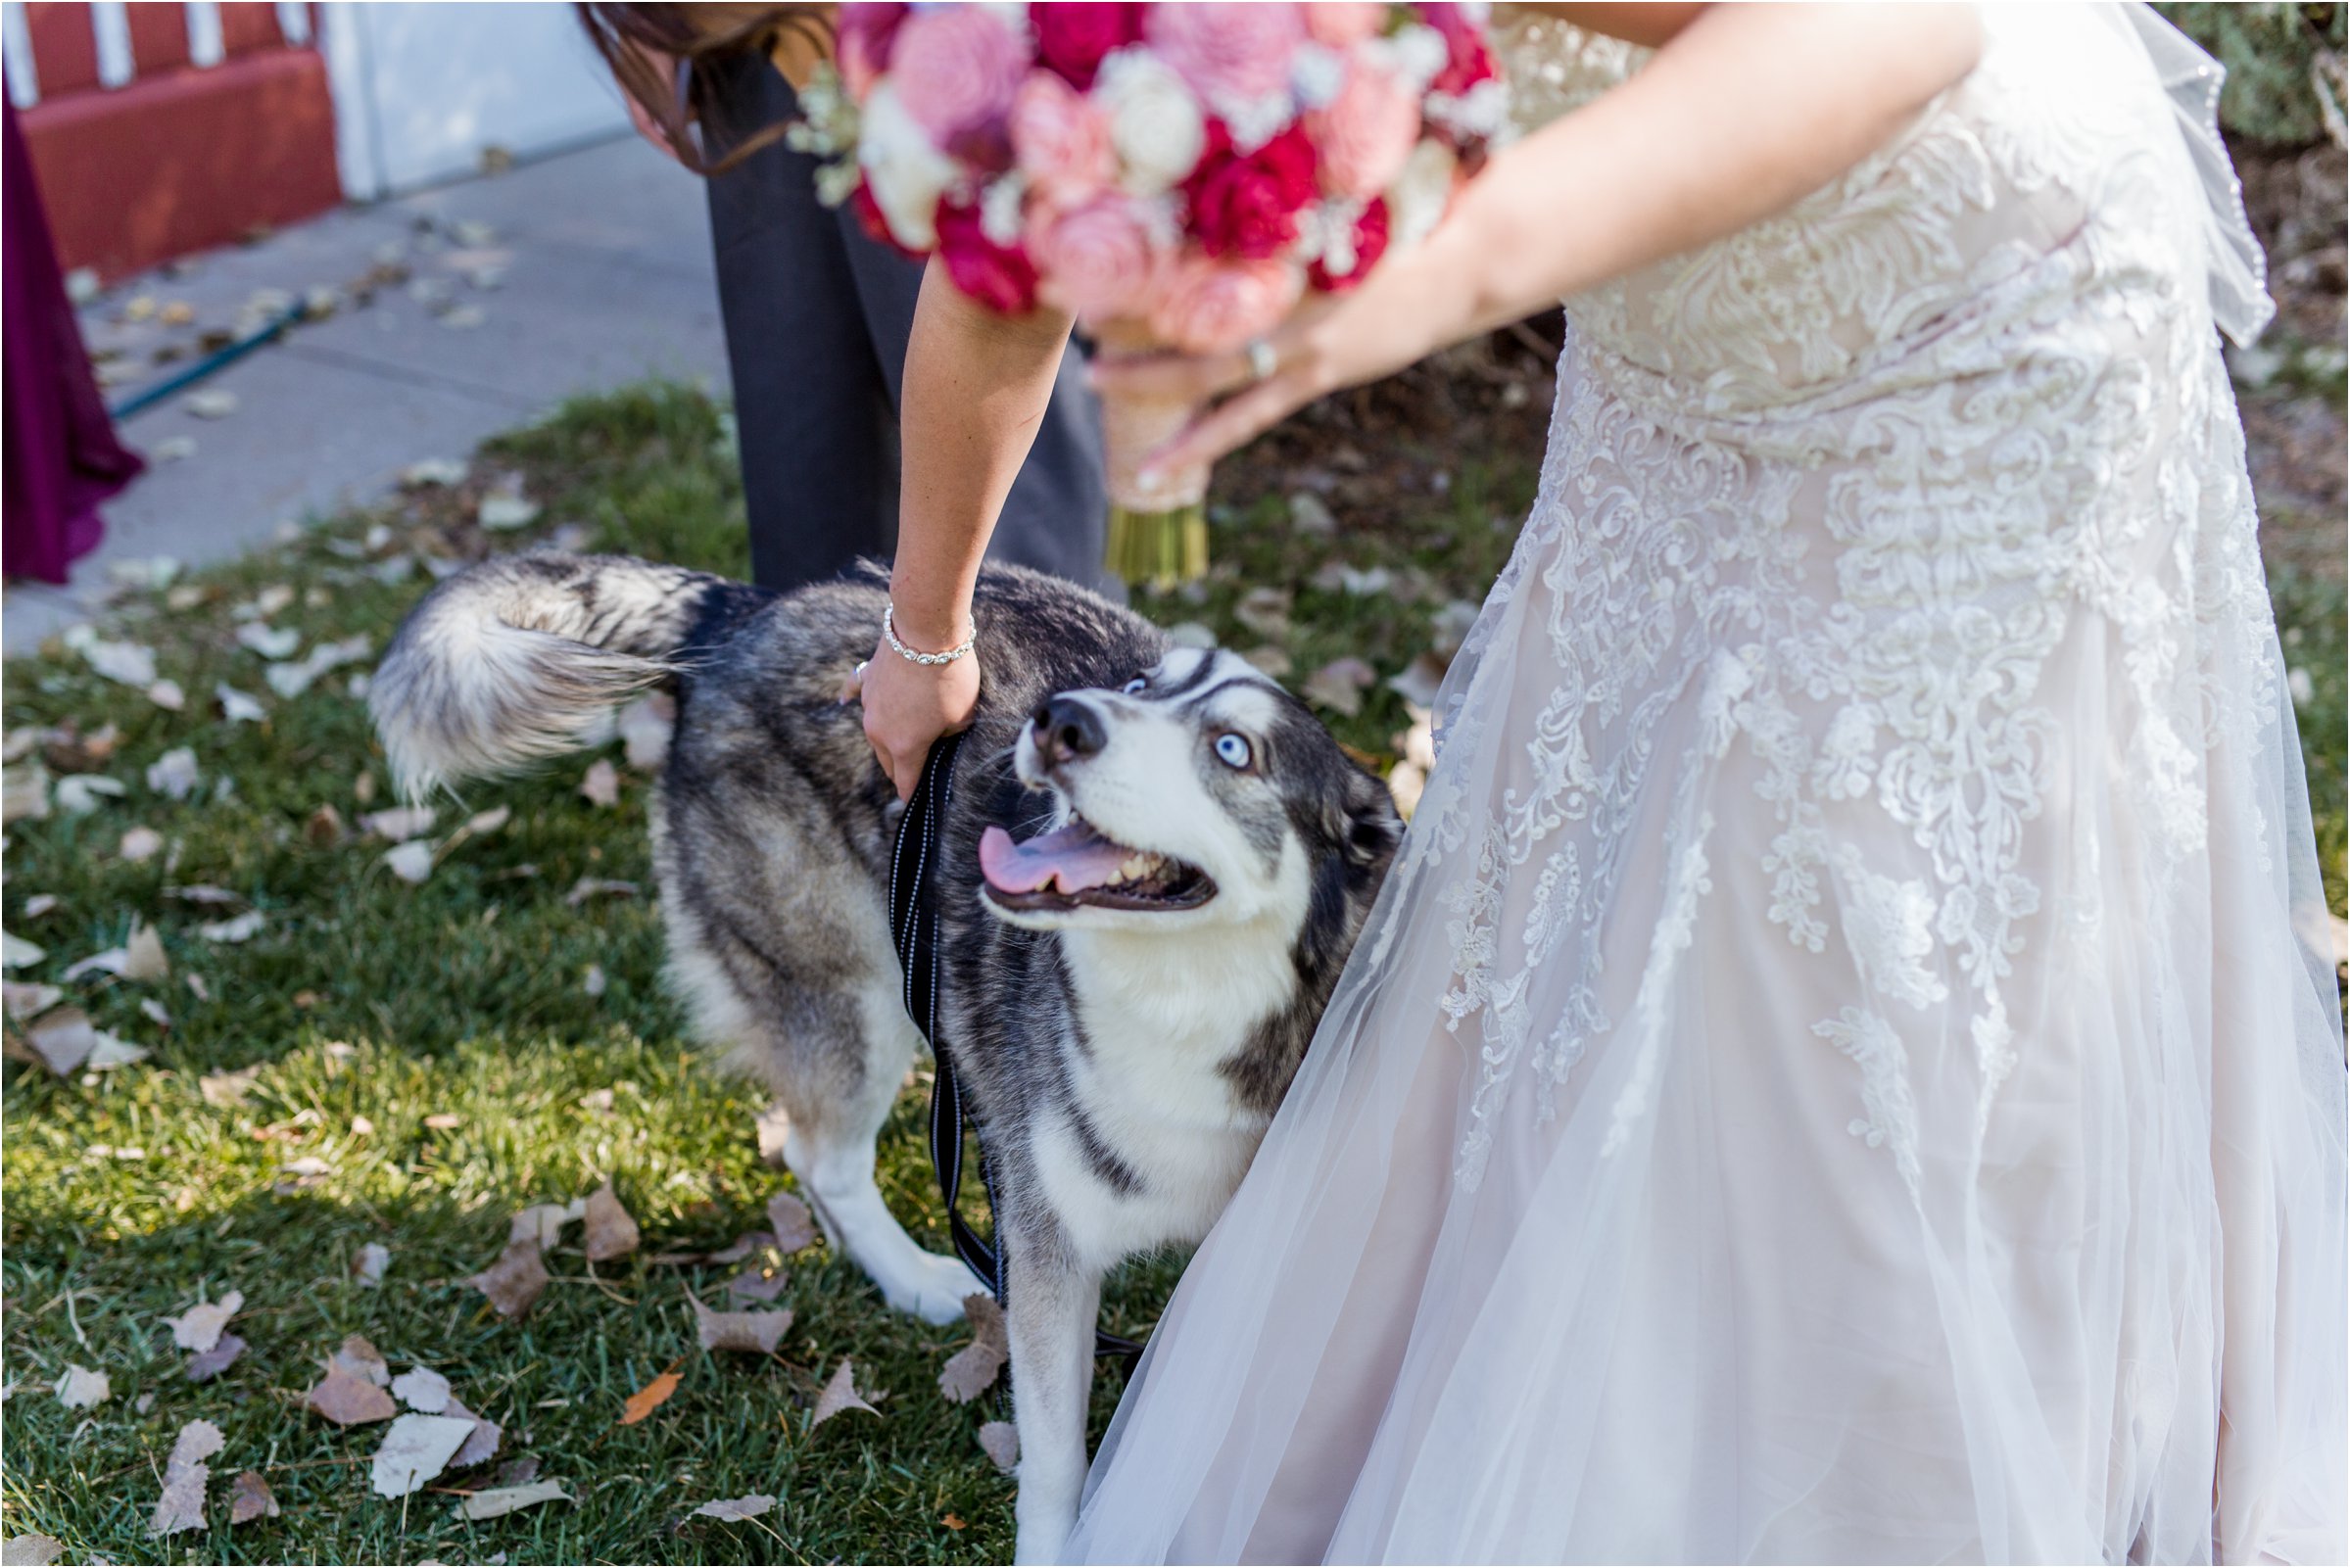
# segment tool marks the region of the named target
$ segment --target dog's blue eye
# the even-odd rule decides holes
[[[1124,692],[1127,694],[1134,694],[1142,691],[1146,689],[1147,681],[1145,677],[1139,675],[1128,681],[1123,689]]]
[[[1239,735],[1227,733],[1219,736],[1215,742],[1215,751],[1221,761],[1235,769],[1248,768],[1252,759],[1252,749],[1247,739]]]

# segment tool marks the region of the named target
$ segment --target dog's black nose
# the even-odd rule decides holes
[[[1041,760],[1048,765],[1100,752],[1107,740],[1099,714],[1089,704],[1075,696],[1057,695],[1047,699],[1031,715],[1034,741]]]

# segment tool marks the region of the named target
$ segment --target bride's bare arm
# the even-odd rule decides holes
[[[890,589],[899,640],[921,651],[940,652],[959,644],[970,626],[974,589],[989,536],[1050,401],[1070,328],[1069,317],[1042,309],[1018,317],[1000,315],[958,292],[935,259],[923,279],[904,373],[901,412],[902,462],[899,535]],[[902,798],[911,794],[932,741],[968,722],[981,686],[976,657],[929,667],[902,658],[883,641],[866,668],[861,685],[866,734]]]
[[[1604,31],[1667,33],[1654,60],[1624,84],[1502,152],[1462,193],[1444,223],[1416,249],[1389,259],[1355,292],[1295,318],[1272,336],[1279,371],[1211,409],[1153,461],[1170,469],[1223,455],[1315,397],[1389,373],[1436,350],[1542,309],[1566,295],[1734,232],[1817,190],[1897,133],[1923,106],[1973,69],[1981,44],[1973,9],[1958,5],[1739,4],[1703,8],[1661,7],[1650,22],[1634,7],[1553,8]],[[1246,384],[1243,355],[1097,362],[1095,374],[1103,388],[1207,398]]]

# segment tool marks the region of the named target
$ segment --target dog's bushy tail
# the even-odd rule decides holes
[[[368,703],[398,784],[412,799],[476,777],[505,773],[596,742],[616,704],[671,676],[713,593],[752,593],[714,576],[624,556],[534,551],[485,560],[438,586],[408,615],[371,681]]]

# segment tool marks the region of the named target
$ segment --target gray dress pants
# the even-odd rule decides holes
[[[898,499],[897,418],[903,367],[923,267],[866,235],[851,212],[821,206],[814,192],[815,158],[775,142],[707,183],[720,300],[733,382],[754,580],[777,591],[831,577],[860,557],[887,558],[895,547]],[[1003,508],[987,558],[1031,567],[1091,587],[1102,587],[1106,495],[1099,416],[1074,346],[1066,355],[1047,413]],[[754,127],[786,121],[798,114],[792,88],[765,59],[754,55],[706,66],[719,115],[705,111],[704,125]],[[714,154],[727,144],[717,126]]]

